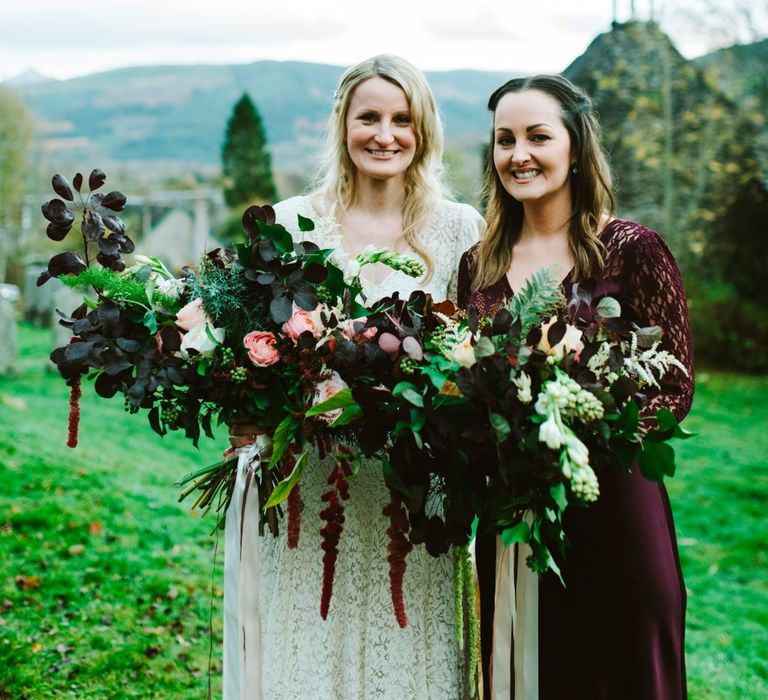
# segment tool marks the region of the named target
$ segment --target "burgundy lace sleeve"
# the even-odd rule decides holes
[[[687,373],[673,367],[661,382],[661,389],[649,393],[648,415],[653,415],[659,408],[666,407],[681,421],[690,410],[694,389],[694,375],[692,341],[685,292],[679,269],[671,252],[658,234],[638,224],[618,220],[609,225],[615,232],[607,238],[606,274],[620,279],[623,311],[640,327],[658,325],[663,331],[662,347],[672,353],[686,369]]]
[[[473,246],[463,253],[459,262],[458,275],[457,300],[458,307],[465,309],[470,302],[471,292],[471,263],[474,257],[474,252],[477,246]]]

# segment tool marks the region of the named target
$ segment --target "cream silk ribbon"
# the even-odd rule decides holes
[[[532,552],[528,546],[519,544],[509,548],[504,546],[501,536],[497,536],[496,553],[496,584],[491,667],[491,695],[494,700],[538,700],[539,693],[538,672],[538,606],[539,584],[538,576],[526,564],[526,558]],[[515,685],[513,694],[511,684],[511,663],[513,657]]]
[[[259,434],[255,443],[239,450],[236,480],[225,521],[224,612],[223,695],[225,700],[263,700],[261,677],[262,648],[259,609],[260,561],[259,554],[259,504],[256,474],[262,459],[268,457],[271,450],[271,438]]]

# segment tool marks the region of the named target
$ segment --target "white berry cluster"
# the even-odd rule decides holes
[[[587,503],[595,501],[599,495],[599,487],[597,478],[592,468],[588,465],[579,469],[574,472],[571,478],[571,488],[574,495],[578,498]]]
[[[535,409],[541,415],[546,415],[551,406],[556,406],[564,417],[575,417],[587,422],[598,420],[603,417],[604,409],[599,399],[590,392],[584,389],[574,380],[561,371],[557,371],[555,379],[545,383],[541,392],[538,397]]]
[[[537,398],[535,409],[537,413],[545,418],[539,427],[539,440],[551,449],[560,451],[560,463],[563,476],[570,482],[573,494],[585,502],[595,501],[599,494],[598,481],[589,463],[589,452],[586,446],[565,422],[566,418],[579,418],[583,420],[594,420],[603,416],[603,406],[596,397],[582,388],[562,371],[556,368],[554,379],[545,383]],[[515,382],[519,390],[524,382],[521,375],[519,382]]]

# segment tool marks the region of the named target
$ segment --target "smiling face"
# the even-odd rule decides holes
[[[404,177],[405,172],[413,161],[417,145],[417,135],[413,125],[409,103],[404,91],[396,84],[377,76],[363,81],[354,90],[350,98],[345,121],[347,150],[359,176],[363,176],[382,181],[394,177]]]
[[[570,136],[562,120],[560,105],[554,98],[543,92],[532,89],[505,94],[499,102],[494,115],[494,165],[504,189],[515,199],[521,202],[551,203],[570,208],[571,198],[569,179],[573,157]]]

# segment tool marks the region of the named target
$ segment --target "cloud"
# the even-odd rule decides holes
[[[572,14],[566,13],[558,13],[551,16],[548,21],[549,25],[554,28],[566,32],[594,34],[607,29],[606,22],[606,18],[595,13],[576,13]]]
[[[492,11],[484,11],[476,14],[472,17],[464,18],[451,18],[443,17],[425,20],[421,23],[427,33],[437,39],[441,40],[466,42],[471,41],[510,41],[516,38],[515,34],[503,26],[502,24]]]
[[[5,49],[42,49],[55,51],[136,48],[161,45],[209,47],[213,46],[250,45],[257,51],[259,47],[291,44],[299,42],[323,42],[340,38],[348,28],[345,22],[310,12],[294,14],[289,11],[280,14],[263,12],[248,4],[234,5],[226,0],[220,0],[218,12],[207,2],[168,3],[134,0],[127,12],[125,3],[105,0],[98,5],[87,7],[76,4],[72,7],[39,2],[30,7],[21,6],[11,10],[3,9],[3,20],[0,24],[0,45]],[[40,12],[40,4],[50,5],[50,9]]]

